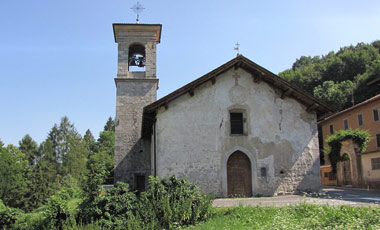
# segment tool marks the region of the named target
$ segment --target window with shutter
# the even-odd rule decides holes
[[[333,124],[330,124],[329,128],[330,130],[330,134],[333,134],[334,132],[334,128]]]
[[[349,127],[348,126],[348,121],[346,118],[344,121],[344,128],[346,131]]]
[[[380,169],[380,158],[372,158],[371,160],[372,170],[375,170]]]
[[[379,108],[377,108],[373,110],[373,113],[374,121],[379,121]]]
[[[363,119],[362,114],[359,114],[358,117],[358,125],[361,126],[363,125]]]

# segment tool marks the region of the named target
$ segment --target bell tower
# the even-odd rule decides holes
[[[116,88],[115,145],[115,181],[123,181],[129,184],[131,189],[145,190],[148,176],[150,175],[150,142],[141,138],[143,108],[148,105],[156,101],[156,92],[158,88],[158,80],[156,77],[156,46],[160,41],[162,24],[122,24],[118,23],[113,25],[115,41],[118,45],[118,65],[117,76],[115,79]]]

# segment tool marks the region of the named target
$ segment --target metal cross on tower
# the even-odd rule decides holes
[[[131,9],[137,14],[136,23],[137,24],[139,24],[139,14],[146,8],[142,8],[144,7],[137,1],[137,3],[131,8],[129,9]]]
[[[239,48],[240,44],[237,42],[235,45],[234,50],[237,50],[237,57],[239,54]]]

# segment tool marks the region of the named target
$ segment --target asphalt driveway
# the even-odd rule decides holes
[[[305,194],[299,195],[288,195],[273,197],[247,198],[237,198],[217,199],[213,201],[213,207],[230,207],[242,205],[245,206],[274,206],[279,207],[289,205],[295,205],[303,203],[317,204],[322,205],[329,205],[333,206],[338,205],[361,206],[371,206],[380,207],[380,191],[374,190],[369,190],[352,188],[334,187],[326,186],[321,189],[318,193]]]

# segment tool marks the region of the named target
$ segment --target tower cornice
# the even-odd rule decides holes
[[[113,27],[115,43],[119,43],[119,33],[122,32],[152,32],[156,33],[156,44],[160,43],[162,27],[162,24],[142,24],[122,23],[113,23]]]

